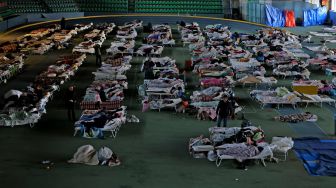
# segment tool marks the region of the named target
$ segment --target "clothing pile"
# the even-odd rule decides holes
[[[120,39],[126,39],[130,40],[131,39],[135,39],[137,37],[137,33],[136,29],[138,29],[142,28],[143,21],[138,20],[134,20],[134,21],[124,23],[124,25],[120,26],[118,26],[117,38]]]
[[[42,28],[34,30],[29,33],[24,35],[24,37],[28,37],[41,38],[49,34],[61,29],[60,25],[56,24],[52,25],[46,28]]]
[[[58,25],[52,25],[47,28],[43,28],[32,31],[30,33],[18,38],[17,37],[17,42],[19,42],[20,51],[26,53],[43,54],[55,46],[55,42],[49,37],[55,33],[60,31],[60,26]]]
[[[59,28],[51,30],[47,35],[44,35],[48,38],[42,39],[42,37],[37,38],[42,40],[35,40],[37,39],[29,40],[28,41],[29,38],[35,36],[36,38],[36,34],[32,36],[30,35],[24,37],[26,38],[20,39],[25,41],[21,47],[21,51],[34,53],[35,54],[44,54],[52,48],[55,47],[55,49],[61,49],[65,48],[69,46],[69,40],[70,40],[80,32],[88,29],[92,26],[90,25],[83,25],[82,27],[78,27],[78,26],[73,29],[69,30],[60,30]]]
[[[1,44],[0,47],[0,53],[14,53],[19,52],[19,44],[13,41],[9,42],[6,42]]]
[[[155,45],[143,44],[141,47],[140,46],[136,52],[137,55],[144,56],[161,56],[161,55],[163,51],[164,47],[159,45]]]
[[[85,41],[79,44],[73,49],[73,53],[85,53],[94,54],[95,52],[95,47],[97,46],[101,47],[103,43],[106,39],[106,36],[112,32],[115,27],[115,24],[113,23],[109,23],[111,24],[104,23],[106,24],[99,25],[95,25],[94,29],[91,32],[84,35],[84,39]]]
[[[141,71],[145,73],[145,79],[149,79],[168,78],[172,79],[174,78],[178,78],[179,74],[179,70],[177,68],[175,62],[177,62],[169,57],[156,58],[154,57],[147,57],[147,58],[143,60],[143,64],[141,68]]]
[[[1,44],[0,47],[0,53],[28,53],[33,52],[38,54],[42,53],[45,49],[50,49],[50,48],[53,44],[52,40],[46,39],[47,36],[52,34],[60,30],[60,26],[58,25],[51,25],[47,27],[34,30],[29,33],[16,38],[15,40],[6,42]]]
[[[321,94],[332,96],[336,96],[336,83],[333,82],[329,83],[326,81],[321,81],[323,80],[319,81],[318,88],[318,93]]]
[[[279,87],[274,90],[252,90],[250,93],[251,97],[260,103],[262,108],[266,105],[269,104],[274,104],[278,105],[289,104],[295,107],[298,102],[300,102],[300,98],[294,93],[287,90],[289,89],[283,87]]]
[[[39,54],[41,55],[45,53],[51,49],[51,48],[55,46],[55,43],[50,39],[42,39],[44,40],[33,41],[27,42],[24,48],[21,49],[26,52],[30,52],[34,54]]]
[[[312,58],[307,60],[307,64],[308,63],[310,67],[317,69],[324,69],[329,65],[328,56],[324,56],[322,57],[318,57]]]
[[[125,60],[122,64],[118,66],[115,65],[117,64],[108,64],[103,62],[102,66],[95,72],[92,73],[95,75],[95,80],[127,80],[126,73],[131,67],[130,63],[128,62],[132,59],[130,58],[126,59],[122,59]],[[109,57],[106,59],[109,61],[108,59],[112,59]]]
[[[204,31],[209,39],[210,37],[210,41],[220,41],[226,39],[231,36],[231,32],[229,27],[221,24],[215,24],[213,25],[207,25],[204,30]]]
[[[182,101],[182,96],[185,91],[185,88],[183,80],[178,79],[174,78],[173,79],[167,78],[157,78],[159,79],[148,80],[144,80],[144,83],[142,87],[143,88],[145,92],[143,102],[142,100],[143,106],[143,111],[146,111],[148,108],[153,109],[157,109],[159,110],[163,108],[173,108],[176,110],[177,105],[181,103]]]
[[[24,65],[24,55],[22,54],[0,54],[0,83],[6,83],[7,81],[7,80],[16,75],[21,71]]]
[[[122,26],[117,27],[120,29],[125,28],[130,28],[139,29],[143,27],[143,21],[139,20],[132,20],[134,21],[124,23],[124,25]]]
[[[125,40],[115,41],[111,42],[111,46],[106,51],[107,53],[112,55],[119,54],[130,54],[132,55],[134,51],[135,44],[135,40],[131,39],[132,40]]]
[[[283,78],[290,77],[296,77],[304,79],[309,79],[310,75],[310,71],[307,69],[305,65],[295,64],[296,65],[290,64],[286,65],[279,65],[274,69],[273,70],[273,75],[278,76],[282,76]]]
[[[202,88],[204,88],[213,87],[213,86],[226,88],[227,87],[231,87],[234,83],[233,79],[230,77],[226,77],[222,78],[204,78],[200,79],[200,84]]]
[[[199,47],[195,47],[192,51],[191,49],[192,58],[191,59],[194,65],[195,64],[200,63],[200,62],[205,61],[208,59],[213,59],[222,55],[221,52],[222,47],[220,46],[209,46],[211,47],[205,46],[197,46]]]
[[[35,84],[44,85],[61,85],[65,82],[70,79],[71,76],[74,76],[75,73],[82,64],[86,57],[86,56],[87,55],[83,54],[81,55],[61,56],[57,61],[55,65],[50,65],[47,70],[38,75],[35,80]]]
[[[157,25],[153,25],[151,31],[152,29],[152,33],[147,36],[146,40],[147,44],[156,44],[167,45],[171,46],[175,45],[175,41],[172,37],[172,31],[170,26],[165,24],[159,24]]]
[[[91,28],[92,28],[93,24],[94,23],[91,23],[87,24],[75,24],[74,27],[77,32],[82,32],[87,30]]]
[[[268,51],[270,50],[269,47],[265,53],[264,52],[265,56],[265,64],[270,67],[275,68],[279,65],[296,64],[297,62],[297,60],[293,57],[288,54],[288,52],[284,51]]]
[[[117,36],[115,36],[119,39],[129,39],[127,40],[135,39],[138,35],[136,30],[135,25],[131,24],[133,25],[120,26],[118,27]]]
[[[312,114],[309,112],[305,112],[303,113],[293,114],[277,116],[273,118],[276,120],[278,120],[283,122],[294,123],[302,122],[306,121],[311,122],[316,122],[318,119],[317,115],[313,114]]]
[[[192,50],[197,47],[198,48],[202,47],[204,46],[205,38],[202,33],[201,29],[198,23],[195,22],[191,23],[184,23],[180,24],[178,29],[180,32],[184,47],[187,43],[189,45],[189,49]]]
[[[53,34],[53,35],[48,38],[48,39],[53,41],[54,42],[57,49],[67,48],[65,47],[68,46],[68,41],[74,36],[78,34],[76,30],[77,29],[72,29],[74,30],[62,30]]]
[[[244,86],[248,84],[254,84],[258,85],[259,84],[263,84],[272,85],[277,83],[277,79],[273,77],[256,76],[246,76],[242,78],[238,80],[237,79],[237,83],[241,83]]]
[[[209,63],[214,59],[209,59],[210,61],[208,62],[204,60],[202,60],[202,63],[200,63],[194,64],[193,74],[194,73],[199,74],[201,77],[204,74],[215,72],[224,71],[222,70],[228,69],[228,66],[224,64],[220,63]],[[229,73],[226,74],[229,75]]]
[[[261,64],[257,59],[248,57],[245,57],[241,58],[231,58],[230,57],[229,62],[233,69],[238,70],[249,68],[257,67],[261,65]]]

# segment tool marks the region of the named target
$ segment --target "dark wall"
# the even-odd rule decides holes
[[[252,32],[256,32],[254,31],[258,29],[261,27],[252,24],[236,22],[234,21],[225,20],[214,18],[207,18],[193,17],[171,16],[116,16],[118,17],[91,18],[75,20],[69,20],[67,21],[67,25],[72,25],[78,23],[93,23],[112,22],[116,24],[117,25],[121,25],[127,22],[135,20],[135,19],[142,20],[144,25],[148,24],[150,22],[153,24],[158,24],[167,23],[171,25],[174,25],[183,20],[185,22],[197,22],[201,27],[205,27],[207,25],[212,24],[216,24],[221,23],[231,27],[234,26],[235,30],[241,31]],[[38,27],[40,26],[35,26]]]

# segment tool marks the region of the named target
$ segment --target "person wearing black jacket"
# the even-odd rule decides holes
[[[96,64],[97,66],[101,66],[102,64],[102,56],[100,47],[98,44],[94,46],[95,53],[96,59]]]
[[[216,110],[217,118],[217,127],[220,127],[222,120],[223,122],[223,127],[226,127],[227,125],[227,118],[232,115],[233,111],[233,108],[231,103],[228,99],[228,96],[224,95],[220,101],[218,105]]]
[[[75,101],[76,103],[75,95],[74,86],[69,86],[68,90],[66,91],[65,100],[67,109],[68,119],[71,121],[76,121],[75,112]]]
[[[64,30],[66,26],[66,21],[64,17],[63,16],[60,22],[61,28],[63,30]]]

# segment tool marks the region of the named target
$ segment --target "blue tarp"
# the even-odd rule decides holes
[[[285,17],[282,10],[279,9],[271,6],[272,5],[266,5],[266,10],[265,8],[266,14],[266,25],[274,27],[284,27],[285,25]]]
[[[320,25],[324,24],[327,19],[327,16],[328,12],[327,7],[319,7],[321,8],[317,8],[317,23]]]
[[[327,17],[328,11],[326,7],[318,7],[320,8],[305,10],[303,16],[304,16],[303,20],[304,20],[303,26],[308,26],[321,25],[326,21]]]
[[[331,10],[330,12],[329,10],[329,17],[333,25],[336,25],[336,11]]]
[[[305,168],[310,175],[319,176],[336,176],[336,140],[321,140],[317,138],[303,138],[299,139],[294,139],[294,149],[298,157],[304,164]]]

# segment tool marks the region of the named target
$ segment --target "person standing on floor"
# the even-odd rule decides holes
[[[66,26],[66,21],[64,17],[63,16],[60,22],[61,28],[63,30],[64,30]]]
[[[71,85],[66,92],[65,98],[66,102],[68,118],[71,121],[76,121],[75,112],[75,101],[76,103],[75,95],[75,87],[72,85]]]
[[[232,115],[233,111],[232,105],[230,101],[228,100],[228,96],[226,95],[224,95],[220,101],[218,105],[216,110],[217,118],[217,127],[220,127],[222,120],[223,122],[223,127],[226,127],[227,125],[227,118]]]
[[[100,46],[98,44],[94,46],[96,58],[96,64],[97,66],[101,66],[102,65],[101,52]]]

